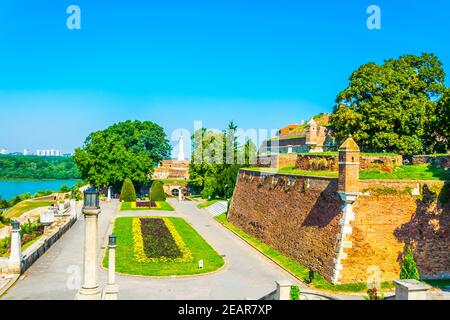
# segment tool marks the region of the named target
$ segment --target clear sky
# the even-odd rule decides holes
[[[349,0],[343,1],[257,0],[153,0],[149,1],[53,0],[0,0],[0,147],[19,152],[23,149],[56,148],[69,152],[81,144],[90,132],[104,128],[115,122],[130,119],[151,120],[163,126],[169,136],[178,128],[193,130],[193,122],[200,119],[205,127],[223,129],[231,119],[242,128],[273,129],[304,120],[319,112],[330,112],[337,94],[346,87],[350,73],[361,65],[370,61],[380,63],[385,59],[410,53],[433,52],[443,61],[446,71],[450,74],[450,0]],[[66,25],[67,7],[74,4],[81,8],[81,30],[69,30]],[[366,8],[373,3],[381,8],[381,30],[368,30]]]

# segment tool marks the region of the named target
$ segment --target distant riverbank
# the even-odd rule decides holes
[[[70,188],[76,184],[78,180],[74,179],[62,180],[43,180],[21,179],[9,179],[7,180],[0,180],[0,194],[3,199],[7,199],[9,200],[17,195],[19,195],[27,192],[33,195],[38,191],[48,190],[57,191],[65,184]]]

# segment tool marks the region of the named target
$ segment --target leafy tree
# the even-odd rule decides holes
[[[75,150],[74,160],[80,172],[82,178],[91,184],[97,187],[102,187],[111,186],[117,191],[127,177],[138,184],[145,184],[150,182],[150,178],[154,168],[162,159],[167,158],[170,154],[171,148],[164,132],[161,127],[151,122],[129,121],[116,124],[102,131],[98,131],[91,134],[87,137],[83,147]]]
[[[157,180],[152,183],[150,195],[150,200],[155,201],[164,201],[166,200],[166,196],[163,188],[163,184],[161,181]]]
[[[436,144],[434,148],[436,152],[445,152],[450,149],[450,88],[447,88],[439,102],[435,114],[434,113],[436,125],[439,130],[434,131]]]
[[[123,183],[122,189],[121,190],[120,199],[126,202],[135,202],[136,200],[136,195],[135,188],[132,181],[128,178],[126,178]]]
[[[60,191],[60,192],[65,193],[69,192],[72,190],[65,184],[61,186]]]
[[[52,157],[30,156],[0,155],[0,178],[5,179],[79,179],[80,175],[73,161],[72,157]]]
[[[222,132],[214,132],[203,128],[195,132],[192,138],[193,144],[193,151],[189,168],[190,180],[190,184],[200,191],[203,198],[228,197],[232,196],[238,173],[240,168],[254,164],[256,155],[256,147],[251,140],[247,140],[244,145],[239,145],[239,138],[236,133],[237,126],[231,121],[226,130]]]
[[[336,137],[342,141],[351,133],[363,150],[395,152],[402,154],[415,154],[434,151],[437,133],[443,129],[438,124],[435,114],[437,105],[445,88],[444,84],[445,74],[441,63],[435,55],[425,53],[420,56],[406,55],[396,59],[387,60],[382,66],[371,62],[362,66],[351,75],[349,86],[337,96],[334,111],[330,118],[330,124]]]
[[[416,264],[412,250],[410,246],[408,246],[407,253],[404,258],[400,273],[400,279],[413,279],[418,280],[420,279],[420,275]]]

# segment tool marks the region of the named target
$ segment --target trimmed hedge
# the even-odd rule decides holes
[[[126,202],[135,202],[136,200],[136,194],[134,186],[132,181],[128,178],[126,178],[123,184],[121,192],[120,199]]]
[[[150,200],[153,201],[164,201],[166,200],[166,196],[164,192],[163,185],[164,184],[160,181],[157,180],[153,182],[151,187]]]

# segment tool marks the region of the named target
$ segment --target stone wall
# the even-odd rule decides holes
[[[446,168],[450,168],[450,155],[448,156],[430,156],[420,155],[416,155],[412,157],[412,164],[431,164],[435,166]]]
[[[338,155],[322,154],[311,154],[306,153],[298,155],[295,167],[302,170],[323,170],[338,171]],[[371,156],[362,154],[360,158],[360,169],[378,169],[382,171],[391,172],[394,167],[402,164],[402,156]]]
[[[296,164],[297,158],[297,154],[293,153],[289,154],[280,154],[276,155],[258,156],[257,159],[257,166],[261,167],[265,167],[278,168],[292,166],[293,168]]]
[[[353,207],[355,214],[355,219],[352,223],[352,233],[347,239],[352,242],[352,247],[346,250],[347,258],[342,262],[343,266],[341,282],[345,283],[362,281],[368,278],[380,276],[381,281],[396,279],[399,275],[403,256],[408,245],[412,247],[420,274],[427,278],[441,278],[450,276],[450,256],[449,252],[450,244],[450,208],[448,204],[437,201],[422,201],[421,199],[427,196],[423,188],[435,189],[443,186],[443,182],[425,181],[420,183],[413,181],[400,183],[396,181],[374,181],[366,182],[371,189],[358,198]],[[414,196],[410,194],[421,191],[420,195]]]
[[[428,278],[450,277],[450,207],[448,201],[449,185],[446,190],[442,181],[361,180],[361,194],[353,205],[355,220],[350,222],[351,230],[344,240],[349,244],[344,250],[344,257],[339,261],[342,265],[339,282],[344,283],[364,282],[378,277],[381,281],[398,279],[404,252],[409,244],[413,249],[421,276]],[[337,194],[337,179],[316,178],[290,175],[278,175],[240,170],[229,214],[229,220],[236,226],[305,266],[311,268],[331,281],[335,264],[337,239],[341,231],[339,224],[343,202]],[[428,194],[432,191],[437,194],[433,197]]]
[[[228,217],[231,222],[248,233],[293,259],[331,279],[333,271],[333,261],[339,228],[342,203],[337,193],[337,179],[317,178],[285,175],[270,175],[263,173],[241,170],[235,190],[231,207]]]

